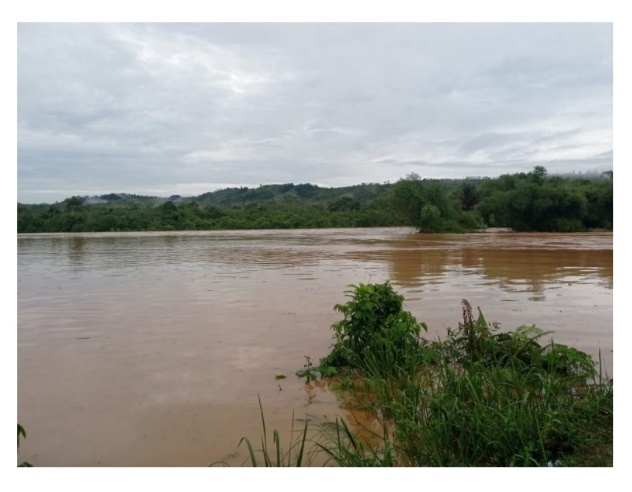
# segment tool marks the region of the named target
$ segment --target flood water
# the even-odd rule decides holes
[[[461,298],[481,307],[486,318],[509,330],[528,323],[554,332],[553,339],[604,358],[604,369],[612,374],[613,307],[613,238],[611,233],[567,234],[486,233],[459,235],[423,235],[406,228],[364,229],[140,233],[45,234],[18,236],[18,419],[29,435],[21,444],[19,461],[26,460],[37,466],[205,466],[219,460],[238,466],[247,458],[246,448],[237,446],[243,435],[259,445],[261,430],[258,396],[263,404],[268,429],[290,430],[292,416],[325,422],[339,416],[351,418],[328,389],[306,384],[294,375],[309,354],[315,361],[327,354],[331,341],[330,325],[341,318],[332,305],[345,301],[344,292],[349,284],[389,281],[406,298],[406,308],[429,326],[428,338],[443,336],[447,327],[456,327],[461,317]]]

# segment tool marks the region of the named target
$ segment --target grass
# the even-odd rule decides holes
[[[581,385],[555,373],[544,373],[538,369],[525,370],[522,366],[488,366],[476,363],[465,369],[457,365],[418,366],[411,371],[404,367],[394,368],[386,379],[376,369],[378,360],[367,364],[367,372],[340,391],[346,404],[370,411],[383,428],[381,434],[372,433],[369,439],[344,420],[337,421],[314,428],[315,438],[308,439],[308,422],[284,454],[278,432],[274,430],[272,448],[265,438],[267,431],[262,411],[263,436],[260,450],[254,450],[248,438],[241,440],[248,446],[252,466],[304,466],[307,461],[303,458],[308,444],[315,444],[315,451],[326,454],[325,466],[546,466],[550,462],[562,466],[612,466],[612,380],[597,380]]]
[[[304,460],[309,457],[306,453],[306,447],[308,428],[308,420],[306,419],[303,429],[298,433],[298,438],[294,439],[295,432],[294,425],[295,420],[293,415],[292,422],[292,427],[290,433],[292,437],[289,448],[284,452],[280,437],[279,431],[274,429],[272,435],[272,447],[268,443],[268,433],[266,427],[265,418],[262,404],[259,397],[259,402],[263,433],[261,439],[261,448],[255,450],[251,442],[247,437],[243,437],[240,441],[239,446],[245,444],[248,450],[248,454],[251,466],[256,467],[262,465],[265,467],[300,467],[304,465]]]
[[[390,438],[390,434],[387,424],[384,423],[382,435],[374,434],[379,439],[380,445],[375,447],[360,438],[357,432],[352,431],[348,424],[343,419],[336,419],[335,423],[323,426],[323,431],[321,435],[325,440],[316,444],[318,448],[328,456],[325,466],[333,464],[337,466],[348,467],[391,467],[396,465],[396,450]]]

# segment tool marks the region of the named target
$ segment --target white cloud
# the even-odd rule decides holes
[[[158,189],[170,194],[184,183],[200,183],[199,187],[248,183],[311,182],[329,185],[394,181],[412,170],[428,177],[454,177],[529,170],[540,161],[553,162],[558,171],[610,165],[600,155],[612,150],[612,24],[31,24],[18,28],[18,199],[26,201],[58,186],[59,192],[46,194],[53,200],[65,198],[69,185],[79,194],[87,190],[145,192]]]

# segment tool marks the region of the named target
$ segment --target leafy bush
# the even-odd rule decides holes
[[[421,353],[420,336],[421,329],[427,330],[425,323],[419,323],[411,313],[403,310],[403,296],[395,292],[389,282],[381,284],[367,284],[351,285],[352,290],[347,290],[346,295],[352,299],[344,304],[337,304],[333,307],[345,317],[331,326],[336,338],[331,353],[320,361],[321,367],[340,367],[361,368],[368,357],[391,357],[394,364],[403,363],[404,359]]]
[[[596,375],[595,364],[591,357],[587,354],[571,347],[564,345],[551,342],[541,353],[541,365],[549,371],[571,379],[572,380],[581,382]]]
[[[485,225],[480,215],[474,212],[469,211],[460,213],[458,218],[458,222],[462,230],[467,231],[472,231],[485,229]]]
[[[595,363],[589,355],[571,347],[553,342],[543,345],[538,341],[549,333],[533,325],[522,325],[514,331],[496,333],[499,328],[497,324],[486,321],[480,308],[478,317],[474,321],[471,305],[463,298],[462,303],[463,323],[459,323],[456,330],[448,329],[448,337],[443,341],[431,344],[434,362],[457,363],[466,367],[472,364],[480,364],[487,367],[511,367],[524,371],[538,370],[547,373],[553,373],[566,377],[574,384],[595,376]]]

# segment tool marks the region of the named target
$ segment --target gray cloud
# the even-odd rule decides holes
[[[394,181],[413,171],[427,177],[493,176],[506,172],[529,171],[534,165],[551,165],[551,173],[612,167],[612,24],[28,24],[18,25],[18,200],[26,202],[56,201],[72,194],[91,194],[118,191],[153,194],[195,194],[221,187],[279,182],[311,182],[331,187],[364,182]]]

